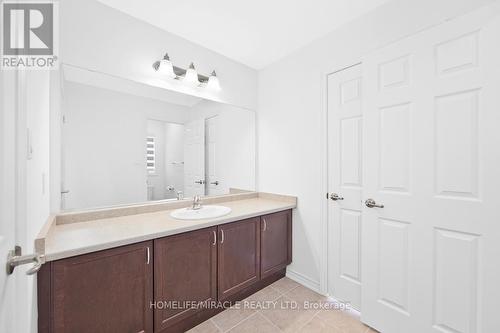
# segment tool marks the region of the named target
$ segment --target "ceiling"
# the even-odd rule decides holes
[[[332,31],[344,24],[374,9],[389,0],[252,0],[246,1],[226,0],[98,0],[105,4],[165,30],[253,68],[260,69],[272,63]]]

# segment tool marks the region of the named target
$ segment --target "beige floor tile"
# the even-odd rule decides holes
[[[365,333],[370,332],[369,327],[365,325],[359,321],[353,321],[346,324],[339,326],[342,331],[342,333]]]
[[[365,333],[370,328],[365,325],[356,317],[350,313],[346,311],[340,310],[321,310],[317,316],[328,324],[332,326],[337,327],[341,329],[343,333]]]
[[[275,282],[270,286],[275,289],[281,294],[283,294],[299,286],[300,285],[296,282],[286,277],[283,278]]]
[[[332,309],[327,310],[307,309],[303,308],[304,302],[329,302],[325,297],[296,283],[290,279],[284,278],[252,295],[242,302],[194,328],[189,332],[199,333],[244,332],[257,332],[262,333],[273,332],[338,333],[378,333],[360,322],[359,318],[347,311]],[[256,306],[254,304],[262,304],[267,307]],[[286,291],[281,297],[280,291]]]
[[[297,306],[297,303],[285,297],[281,297],[281,298],[277,300],[277,306],[273,308],[265,310],[260,311],[264,316],[283,331],[288,332],[295,332],[300,331],[300,328],[306,324],[318,311],[314,310],[306,310],[294,307]]]
[[[319,294],[307,288],[302,286],[298,286],[284,294],[284,296],[292,300],[297,302],[301,308],[304,307],[311,306],[311,303],[323,302],[327,302],[327,297]]]
[[[343,331],[339,328],[329,325],[323,320],[317,316],[314,317],[304,326],[300,328],[300,332],[303,333],[343,333]]]
[[[234,333],[256,333],[254,332],[263,333],[269,333],[280,332],[280,330],[266,319],[259,313],[256,313],[239,324],[231,329],[229,332]]]
[[[187,332],[191,333],[219,333],[221,332],[210,319],[200,324]]]
[[[216,325],[219,328],[224,332],[230,329],[256,312],[253,310],[242,307],[240,308],[231,308],[224,311],[218,314],[211,319]]]
[[[319,294],[315,292],[310,289],[303,286],[298,286],[298,287],[291,290],[286,293],[285,292],[285,296],[293,300],[298,302],[309,301],[313,301],[322,300],[326,301],[327,297]]]
[[[328,324],[334,326],[340,326],[344,325],[350,321],[352,320],[352,318],[346,311],[340,310],[335,310],[331,309],[333,310],[323,310],[318,313],[318,317],[325,321]]]
[[[278,291],[270,286],[269,286],[265,288],[248,297],[245,301],[258,302],[274,301],[280,297],[281,295]]]

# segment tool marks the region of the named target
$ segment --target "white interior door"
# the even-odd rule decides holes
[[[499,46],[500,26],[497,7],[492,6],[482,9],[396,43],[367,56],[362,63],[366,95],[364,101],[364,151],[363,160],[364,200],[371,198],[384,208],[363,206],[363,250],[362,321],[384,333],[413,333],[432,332],[451,333],[498,332],[500,321],[496,311],[500,306],[500,264],[500,229],[497,191],[500,186],[500,97],[500,50]]]
[[[328,284],[329,294],[339,300],[350,302],[354,308],[360,309],[361,301],[361,283],[362,279],[361,264],[361,248],[362,212],[361,201],[363,183],[362,176],[362,129],[363,125],[362,112],[362,83],[361,64],[328,75],[328,157],[329,194],[330,198],[328,208],[328,243],[329,279]]]
[[[223,189],[220,168],[221,158],[218,145],[220,129],[219,126],[220,123],[218,115],[210,118],[206,119],[205,125],[206,143],[206,154],[205,152],[206,168],[206,193],[211,196],[223,194]]]
[[[16,316],[16,305],[15,285],[17,274],[7,275],[5,269],[6,265],[7,255],[13,249],[16,244],[16,214],[15,210],[16,204],[16,141],[16,119],[17,115],[16,108],[16,71],[0,71],[0,174],[0,267],[2,268],[0,272],[0,332],[16,332],[15,320]]]
[[[195,195],[205,195],[205,120],[202,118],[186,123],[185,126],[184,153],[184,175],[185,197],[191,197]]]

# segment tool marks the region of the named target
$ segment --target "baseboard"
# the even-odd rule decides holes
[[[304,286],[318,293],[322,293],[320,291],[320,286],[319,281],[312,280],[312,279],[299,273],[294,271],[287,268],[286,275],[287,277]]]

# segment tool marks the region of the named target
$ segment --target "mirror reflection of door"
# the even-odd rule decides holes
[[[185,123],[184,150],[184,185],[185,191],[184,195],[187,197],[191,197],[195,195],[205,195],[205,120],[202,118]]]
[[[219,136],[220,130],[220,121],[219,115],[205,119],[205,166],[206,164],[205,173],[206,184],[205,189],[205,194],[209,196],[224,194],[223,193],[220,176],[220,153],[219,155],[220,141]]]

